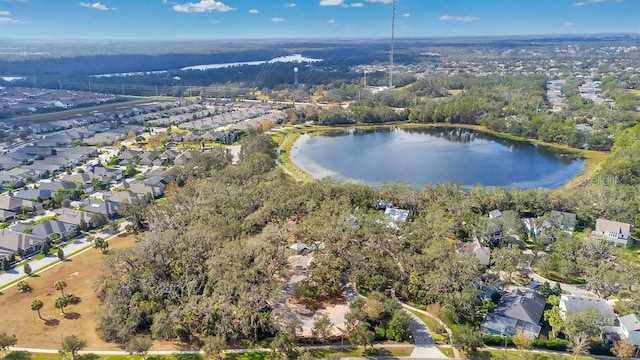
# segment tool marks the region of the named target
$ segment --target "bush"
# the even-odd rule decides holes
[[[81,301],[79,297],[73,294],[66,294],[63,296],[66,300],[67,304],[77,304]]]
[[[542,348],[550,350],[561,351],[566,351],[568,341],[564,339],[551,339],[547,340],[537,339],[534,342],[533,346],[536,348]]]
[[[378,326],[378,327],[375,334],[375,340],[378,341],[387,339],[388,333],[384,325],[382,324]]]
[[[501,336],[491,335],[483,335],[482,339],[484,344],[488,346],[505,346],[505,338]],[[507,342],[507,346],[512,346],[514,345],[511,337],[507,337],[506,342]]]
[[[590,353],[594,355],[613,356],[614,356],[611,351],[611,346],[609,345],[597,343],[592,343],[590,346]]]

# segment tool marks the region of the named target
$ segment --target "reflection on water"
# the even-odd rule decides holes
[[[481,184],[487,186],[498,186],[511,188],[560,187],[584,169],[584,161],[565,156],[549,149],[524,142],[500,138],[485,133],[459,128],[435,128],[413,129],[381,128],[377,129],[349,129],[311,136],[303,135],[293,147],[291,157],[296,165],[316,177],[328,176],[340,181],[357,181],[374,186],[387,181],[405,181],[419,188],[428,183],[455,182],[467,185]]]

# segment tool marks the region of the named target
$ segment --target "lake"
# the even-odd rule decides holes
[[[584,170],[585,161],[568,156],[528,142],[507,140],[488,134],[467,129],[451,128],[436,128],[414,129],[387,128],[372,130],[352,129],[330,133],[302,134],[293,146],[290,156],[294,164],[316,178],[330,177],[341,182],[352,181],[374,186],[387,182],[406,182],[419,189],[425,185],[446,182],[454,182],[470,186],[478,185],[525,189],[532,188],[559,188]]]

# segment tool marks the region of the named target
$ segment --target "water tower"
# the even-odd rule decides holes
[[[293,72],[294,70],[294,84],[297,85],[298,85],[299,81],[298,83],[298,74],[299,70],[298,67],[294,67]]]

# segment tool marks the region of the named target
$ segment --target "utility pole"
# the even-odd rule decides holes
[[[62,90],[61,78],[60,80],[59,78],[59,89]]]
[[[390,54],[389,80],[389,88],[393,88],[393,78],[394,56],[394,48],[395,26],[395,20],[396,4],[396,0],[392,0],[392,20],[391,27],[392,27],[391,31]]]
[[[123,82],[122,84],[121,82],[122,91],[122,95],[125,95],[124,86]]]
[[[89,88],[89,92],[92,93],[92,90],[91,83],[92,82],[88,81]]]

